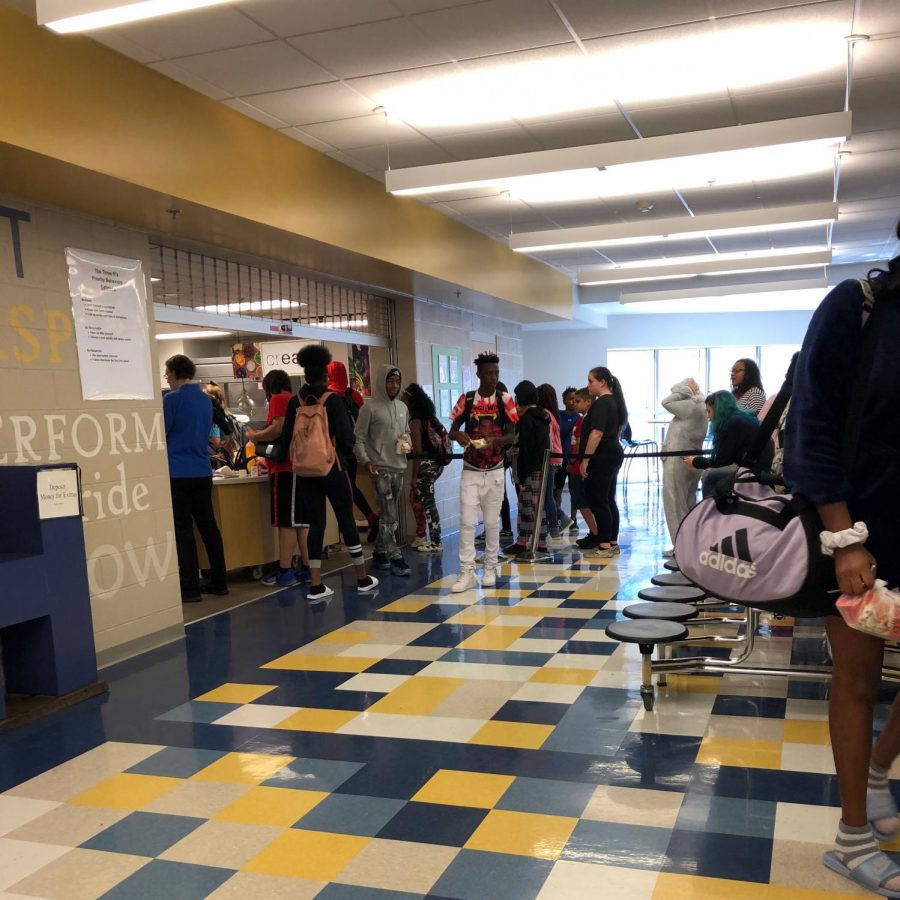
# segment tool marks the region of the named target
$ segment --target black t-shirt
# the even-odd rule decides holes
[[[619,427],[618,410],[614,397],[610,395],[603,395],[594,400],[589,411],[585,416],[581,431],[579,452],[583,453],[592,431],[596,430],[602,432],[602,441],[617,441]]]

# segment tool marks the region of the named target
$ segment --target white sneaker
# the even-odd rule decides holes
[[[478,582],[473,571],[463,571],[451,587],[452,593],[461,593],[478,587]]]
[[[495,568],[486,568],[483,574],[481,584],[483,588],[492,588],[496,586],[497,582],[497,573]]]
[[[427,546],[429,542],[425,536],[417,536],[410,544],[411,549],[417,549],[422,548]]]
[[[665,550],[662,555],[665,558],[673,558],[674,556],[674,548],[670,548],[670,549]]]
[[[357,584],[357,592],[363,594],[371,593],[375,591],[379,584],[378,579],[371,575],[368,575],[364,580],[364,584],[361,585]]]
[[[443,553],[443,547],[442,543],[428,543],[427,550],[423,551],[432,554],[439,555]]]

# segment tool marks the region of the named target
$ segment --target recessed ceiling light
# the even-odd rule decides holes
[[[98,29],[221,4],[230,0],[36,0],[37,23],[61,34],[74,33]]]
[[[165,332],[156,334],[156,341],[183,339],[199,339],[225,337],[234,333],[230,331],[202,330],[197,331],[177,332]]]
[[[244,300],[223,304],[210,304],[197,307],[199,311],[227,314],[247,312],[259,312],[298,309],[307,306],[305,302],[282,299],[251,301]]]

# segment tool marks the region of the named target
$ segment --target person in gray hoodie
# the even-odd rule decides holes
[[[662,406],[675,417],[668,426],[663,450],[693,450],[701,448],[708,428],[704,396],[695,380],[690,378],[673,385],[670,393],[662,402]],[[663,464],[663,492],[666,523],[673,545],[679,524],[696,503],[696,495],[700,471],[686,468],[679,457],[665,457]]]
[[[394,575],[410,575],[410,570],[401,553],[398,537],[401,502],[404,496],[403,483],[407,462],[407,455],[412,446],[409,431],[407,406],[400,400],[402,377],[399,368],[387,364],[380,366],[373,383],[373,398],[361,408],[355,428],[355,456],[372,478],[380,512],[380,521],[373,562],[377,569],[390,569]]]

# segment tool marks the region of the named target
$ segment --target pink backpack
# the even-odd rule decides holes
[[[325,392],[314,405],[301,403],[297,409],[290,449],[290,459],[293,471],[299,477],[324,477],[329,473],[337,461],[334,444],[329,432],[329,425],[325,403],[332,392]]]

